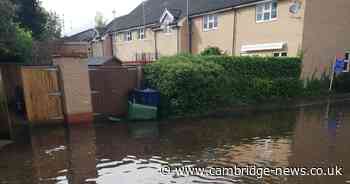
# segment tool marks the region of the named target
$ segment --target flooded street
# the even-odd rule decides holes
[[[82,126],[66,127],[62,126],[33,128],[29,131],[29,135],[21,137],[15,142],[0,147],[0,184],[30,184],[44,183],[53,184],[78,184],[83,183],[116,184],[159,184],[178,183],[182,184],[201,183],[248,183],[295,184],[304,183],[339,184],[350,183],[350,102],[339,102],[337,103],[320,105],[301,108],[293,110],[253,113],[240,116],[215,118],[179,120],[149,123],[124,123],[98,122],[91,126]],[[194,176],[180,177],[173,174],[162,175],[159,169],[165,166],[178,167],[185,166],[212,167],[223,167],[244,166],[254,164],[260,167],[329,167],[338,166],[343,167],[344,176],[272,176],[261,179],[251,176],[232,176],[214,177]]]

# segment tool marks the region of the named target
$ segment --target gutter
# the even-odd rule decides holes
[[[233,6],[227,7],[229,8],[225,8],[209,11],[202,13],[194,14],[189,17],[192,18],[199,17],[201,16],[208,15],[212,14],[225,12],[228,11],[235,9],[237,9],[245,7],[253,6],[255,5],[264,3],[274,1],[272,0],[256,0],[255,2],[244,4]]]
[[[247,4],[243,4],[235,6],[232,6],[225,8],[209,11],[203,13],[193,14],[188,16],[189,18],[193,18],[198,17],[215,13],[219,13],[232,10],[235,9],[251,6],[263,3],[270,2],[273,0],[256,0],[256,2],[249,3]],[[130,31],[141,28],[142,27],[148,27],[157,26],[157,23],[148,23],[150,24],[139,26],[134,26],[123,29],[117,30],[112,30],[107,32],[114,32],[118,33],[123,32]]]
[[[217,13],[220,13],[232,10],[234,9],[234,7],[230,7],[228,8],[220,9],[218,10],[210,11],[203,13],[195,14],[190,16],[190,18],[194,18],[203,16]]]
[[[150,23],[152,24],[148,24],[144,26],[135,26],[124,29],[117,30],[111,31],[109,32],[121,33],[129,31],[138,30],[136,29],[145,28],[152,27],[157,25],[157,23]]]
[[[274,1],[272,0],[259,0],[261,1],[251,2],[253,3],[243,4],[238,6],[232,7],[235,9],[237,9],[247,7],[256,5],[269,2]]]

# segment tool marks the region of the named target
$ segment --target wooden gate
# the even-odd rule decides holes
[[[62,102],[62,93],[60,89],[58,69],[55,67],[23,67],[22,72],[23,84],[26,108],[28,120],[34,123],[37,122],[54,122],[51,120],[63,120],[64,116]]]
[[[95,115],[106,115],[123,116],[127,115],[128,100],[128,96],[131,91],[137,86],[137,71],[136,67],[107,66],[105,67],[89,67],[90,80],[90,84],[92,93],[92,98],[93,110]]]

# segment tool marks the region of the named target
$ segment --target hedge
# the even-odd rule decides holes
[[[145,66],[145,81],[148,86],[158,89],[162,95],[162,110],[173,115],[181,115],[189,113],[199,113],[217,108],[217,107],[241,103],[255,102],[273,98],[287,98],[299,95],[302,90],[302,83],[299,79],[300,73],[301,63],[300,59],[294,58],[273,58],[251,57],[207,56],[178,55],[171,57],[163,57],[156,62]]]
[[[298,58],[292,58],[262,57],[241,57],[219,56],[210,56],[206,57],[200,57],[205,61],[214,62],[222,66],[229,72],[232,74],[236,74],[239,76],[251,77],[256,78],[266,78],[270,79],[281,78],[299,78],[301,71],[301,60]]]

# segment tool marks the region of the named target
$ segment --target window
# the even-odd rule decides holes
[[[270,2],[259,4],[256,6],[256,22],[265,22],[275,20],[277,19],[277,1],[272,1]]]
[[[216,29],[218,28],[218,16],[216,15],[207,15],[203,17],[203,30],[206,31]]]
[[[170,25],[164,25],[163,32],[166,33],[171,33],[172,29]]]
[[[112,39],[112,53],[115,57],[116,50],[116,46],[118,41],[118,34],[115,32],[114,31],[111,35]]]
[[[132,33],[130,30],[128,33],[127,31],[124,35],[124,41],[130,41],[134,38],[132,38]]]
[[[166,14],[164,18],[163,17],[162,28],[164,33],[171,33],[172,30],[171,25],[172,21],[173,23],[173,18],[167,14]]]
[[[138,34],[138,39],[141,40],[145,39],[145,30],[146,29],[143,28],[139,29]]]
[[[273,53],[273,57],[287,57],[288,55],[288,53],[286,52],[275,52],[277,53]]]
[[[350,65],[349,67],[350,59],[350,52],[346,52],[345,55],[344,70],[343,72],[349,72],[350,70]]]

